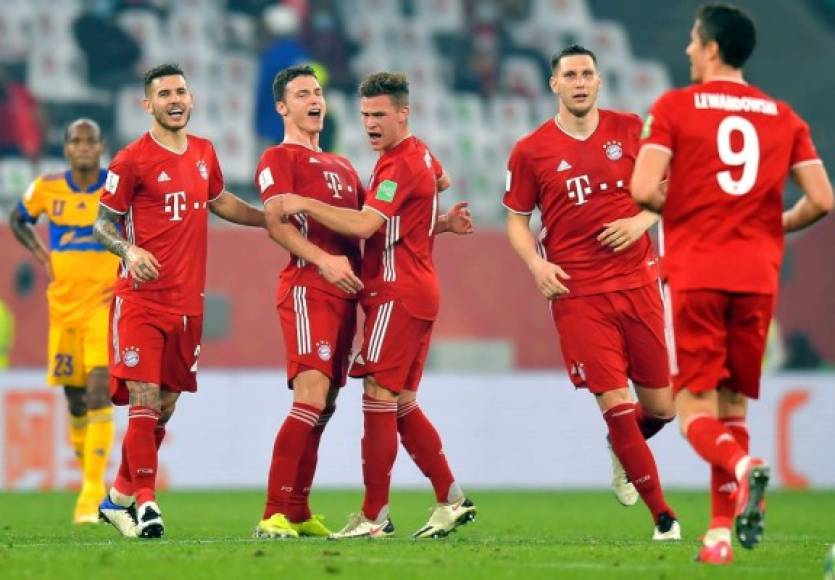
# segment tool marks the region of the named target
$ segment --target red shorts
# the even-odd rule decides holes
[[[675,333],[675,358],[673,384],[675,393],[684,388],[695,393],[726,387],[754,399],[758,398],[762,363],[770,323],[776,296],[765,294],[735,293],[718,290],[704,289],[672,291],[673,326]]]
[[[308,369],[316,369],[328,376],[334,385],[340,387],[345,384],[353,339],[356,328],[356,301],[349,299],[342,299],[317,289],[300,286],[294,286],[278,306],[278,310],[283,334],[286,352],[288,386],[292,389],[292,381],[301,372]]]
[[[558,331],[566,367],[575,387],[588,389],[596,394],[627,387],[629,378],[639,386],[650,388],[662,388],[670,385],[669,360],[666,345],[664,312],[659,288],[654,283],[637,288],[552,301],[552,315]]]
[[[113,403],[119,405],[129,404],[126,381],[133,381],[153,383],[168,391],[177,392],[193,392],[197,390],[196,376],[202,330],[202,316],[184,316],[154,310],[124,300],[116,296],[110,309],[109,348],[110,393]]]
[[[433,321],[416,318],[411,316],[400,300],[396,300],[369,307],[365,310],[366,316],[362,349],[354,360],[350,370],[350,376],[356,378],[372,375],[378,384],[395,393],[399,393],[403,390],[417,391],[422,375],[429,348],[433,325]]]

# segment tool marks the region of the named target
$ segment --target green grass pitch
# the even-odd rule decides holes
[[[719,569],[691,562],[707,522],[707,494],[700,492],[673,492],[668,495],[680,518],[685,538],[681,543],[660,545],[650,542],[652,527],[645,507],[622,508],[606,491],[473,491],[470,495],[479,507],[478,519],[444,540],[415,542],[409,536],[425,522],[434,497],[427,491],[395,491],[391,499],[392,517],[397,529],[397,539],[338,542],[314,539],[268,541],[251,539],[251,532],[262,511],[262,491],[162,492],[159,498],[167,528],[164,541],[123,540],[108,526],[75,527],[69,523],[74,497],[71,493],[0,493],[0,579],[144,579],[181,578],[239,580],[251,578],[291,579],[300,578],[426,579],[505,578],[682,578],[822,578],[824,554],[835,539],[835,492],[776,492],[769,495],[765,542],[752,552],[735,545],[735,564]],[[341,527],[348,513],[359,508],[360,490],[341,491],[325,490],[314,493],[313,506],[335,528]]]

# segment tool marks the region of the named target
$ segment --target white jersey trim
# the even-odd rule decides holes
[[[363,207],[363,211],[367,209],[370,210],[379,215],[387,222],[389,221],[389,217],[380,211],[368,205],[364,205]]]
[[[792,170],[800,168],[807,166],[816,165],[823,165],[822,159],[818,158],[817,159],[807,160],[799,162],[791,166],[790,169]]]
[[[104,207],[110,211],[119,215],[124,215],[128,212],[119,211],[111,207],[104,203],[104,202],[100,201],[99,204]]]
[[[502,203],[502,206],[511,213],[518,215],[529,216],[533,215],[533,211],[527,211],[529,212],[521,211],[517,210],[510,207],[504,203]]]
[[[655,149],[666,153],[671,156],[673,155],[673,150],[665,146],[653,143],[649,143],[642,145],[640,149],[639,148],[639,153],[645,149]]]

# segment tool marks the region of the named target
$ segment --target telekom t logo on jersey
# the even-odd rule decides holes
[[[576,199],[576,205],[584,205],[588,200],[586,196],[590,195],[592,192],[588,175],[583,175],[571,178],[565,181],[568,192],[569,199]]]
[[[165,193],[165,214],[173,214],[169,221],[182,221],[183,218],[181,214],[186,211],[186,202],[185,204],[186,194],[184,191],[169,193]]]
[[[328,187],[333,193],[333,197],[337,199],[341,199],[340,192],[344,189],[340,178],[338,174],[334,172],[328,171],[323,171],[323,175],[327,183]]]

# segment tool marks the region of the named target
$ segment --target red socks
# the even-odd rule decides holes
[[[123,440],[122,449],[122,456],[119,468],[115,479],[113,483],[113,488],[119,493],[126,496],[133,496],[133,486],[131,482],[131,478],[129,466],[125,449],[125,444]],[[159,451],[166,432],[165,426],[158,423],[154,430],[154,434],[156,450]]]
[[[735,468],[738,461],[747,455],[743,448],[738,443],[731,431],[716,418],[706,415],[700,415],[692,419],[687,429],[686,436],[691,445],[698,454],[710,464],[723,470],[736,481]]]
[[[636,420],[643,436],[645,440],[649,439],[657,433],[668,423],[672,421],[675,417],[664,418],[660,418],[653,415],[649,414],[641,403],[635,403]]]
[[[123,459],[126,458],[133,494],[138,505],[155,500],[155,485],[157,469],[157,452],[154,432],[160,416],[159,412],[151,408],[139,406],[130,406],[129,411],[129,418],[128,427],[123,444]]]
[[[286,516],[292,522],[299,523],[310,519],[312,515],[309,505],[309,496],[317,465],[319,444],[325,427],[335,411],[335,407],[331,406],[323,410],[315,426],[310,432],[299,463],[295,483],[289,499]]]
[[[625,403],[616,406],[605,412],[603,416],[608,426],[612,449],[625,469],[626,473],[652,514],[656,522],[661,514],[666,512],[675,517],[673,512],[665,502],[654,459],[636,420],[635,405],[631,403]]]
[[[423,413],[415,400],[399,406],[397,414],[397,429],[400,434],[402,444],[424,475],[430,479],[434,489],[437,501],[442,504],[450,501],[448,495],[454,479],[443,451],[440,437],[433,425]]]
[[[711,497],[711,512],[712,518],[709,528],[731,528],[735,512],[736,502],[733,495],[737,488],[736,477],[718,466],[711,466],[711,479],[710,483]],[[732,434],[742,450],[747,453],[749,448],[749,434],[744,417],[725,417],[720,420]]]
[[[365,486],[365,495],[362,510],[366,517],[373,520],[377,519],[382,508],[388,504],[389,498],[391,472],[396,458],[398,444],[397,437],[397,402],[378,400],[363,394],[364,434],[362,440],[363,479]]]
[[[287,417],[276,435],[269,475],[264,520],[276,513],[288,514],[291,495],[294,491],[300,466],[301,459],[311,433],[319,420],[321,409],[302,403],[294,402]]]

